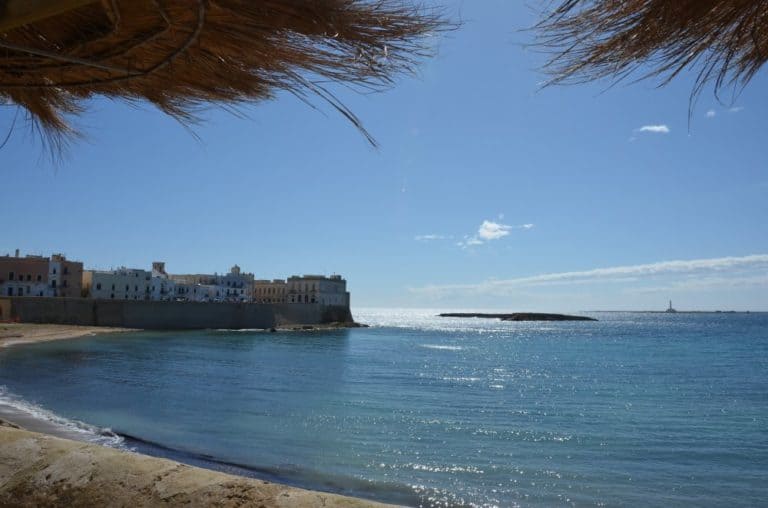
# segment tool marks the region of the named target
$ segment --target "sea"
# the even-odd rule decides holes
[[[355,319],[371,328],[281,332],[223,330],[119,333],[53,342],[17,345],[0,350],[0,403],[83,439],[227,472],[314,489],[408,506],[439,507],[585,506],[765,506],[768,502],[768,313],[586,313],[598,322],[504,322],[493,319],[437,317],[439,310],[354,309]]]

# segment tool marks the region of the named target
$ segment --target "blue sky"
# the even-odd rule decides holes
[[[382,146],[374,150],[343,117],[324,107],[318,113],[286,93],[271,102],[245,107],[246,119],[213,109],[194,130],[201,142],[173,120],[148,107],[136,107],[101,99],[90,102],[88,114],[74,121],[87,138],[71,146],[62,162],[51,164],[32,135],[20,129],[0,152],[4,215],[0,252],[65,253],[93,268],[146,267],[154,260],[166,260],[169,272],[223,272],[235,263],[263,278],[282,277],[297,273],[341,273],[347,277],[355,306],[426,307],[569,311],[601,308],[636,309],[663,308],[670,297],[678,308],[768,310],[768,170],[764,145],[768,79],[762,71],[736,99],[721,105],[707,89],[699,100],[688,125],[688,100],[693,78],[689,73],[661,90],[652,81],[608,87],[608,82],[540,90],[542,55],[525,48],[532,34],[522,31],[536,20],[529,6],[510,1],[446,2],[446,13],[465,22],[460,30],[436,41],[437,56],[385,94],[361,95],[340,87],[336,93],[360,117]],[[0,107],[0,125],[10,125],[14,110]]]

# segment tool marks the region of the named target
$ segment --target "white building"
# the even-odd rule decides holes
[[[328,277],[320,275],[304,275],[302,276],[293,276],[287,279],[287,303],[300,303],[304,304],[313,303],[318,303],[324,305],[328,305],[349,306],[350,299],[349,294],[346,290],[346,280],[339,275],[332,275]]]
[[[116,270],[106,271],[87,270],[83,274],[83,287],[91,299],[141,300],[151,300],[151,272],[145,270],[122,267]]]
[[[224,292],[221,286],[208,284],[188,283],[183,283],[175,282],[175,299],[179,300],[197,302],[219,302],[223,301],[223,296]]]
[[[241,273],[240,266],[234,265],[228,274],[177,274],[169,275],[169,277],[176,285],[175,297],[195,301],[214,301],[221,302],[226,301],[247,302],[251,301],[253,294],[253,286],[254,276],[250,273]]]
[[[165,270],[165,262],[153,262],[152,267],[150,291],[151,299],[157,301],[168,301],[173,300],[176,296],[176,286],[174,282],[170,277]]]
[[[224,300],[232,301],[251,302],[253,295],[254,274],[250,273],[241,273],[241,269],[238,265],[234,265],[228,274],[215,276],[216,285],[220,286]]]

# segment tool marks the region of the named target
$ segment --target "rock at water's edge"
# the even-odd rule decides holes
[[[497,314],[491,313],[440,313],[439,317],[480,318],[486,318],[499,319],[503,321],[598,321],[594,318],[585,316],[576,316],[560,314],[542,313],[501,313]]]

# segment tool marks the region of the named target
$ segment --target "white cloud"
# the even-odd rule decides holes
[[[427,241],[444,240],[452,238],[451,236],[442,235],[436,234],[427,234],[423,235],[418,235],[413,238],[417,241]]]
[[[487,241],[492,240],[496,240],[508,235],[511,229],[511,226],[485,220],[480,227],[477,234],[480,239]]]
[[[740,112],[744,110],[744,107],[740,106],[736,106],[728,109],[728,112],[731,113],[736,113]]]
[[[643,132],[652,133],[667,134],[670,132],[670,128],[664,124],[657,125],[646,125],[641,127],[636,131],[638,132],[645,133]]]
[[[489,280],[474,284],[460,284],[435,285],[409,289],[413,292],[437,295],[458,293],[489,294],[499,294],[525,287],[547,285],[607,282],[629,282],[628,277],[638,281],[668,275],[677,275],[714,273],[721,274],[729,272],[735,275],[748,271],[768,271],[768,254],[691,260],[664,261],[655,263],[592,269],[593,270],[552,273],[501,280]]]
[[[674,281],[668,284],[648,287],[633,288],[627,291],[628,293],[643,294],[665,292],[689,291],[693,290],[698,291],[710,290],[719,289],[717,290],[727,289],[768,286],[768,273],[748,276],[735,276],[731,277],[713,276],[695,276],[686,278],[680,281]]]
[[[715,110],[711,109],[706,112],[706,117],[709,118],[714,118],[717,114],[717,112]]]
[[[458,242],[457,246],[464,248],[481,245],[487,242],[500,239],[509,235],[512,230],[519,229],[529,230],[533,228],[534,224],[512,225],[508,225],[488,220],[484,220],[478,229],[477,233],[473,236],[465,236],[463,241]]]
[[[476,237],[465,236],[463,240],[456,243],[457,246],[465,249],[468,247],[483,245],[485,243]]]

